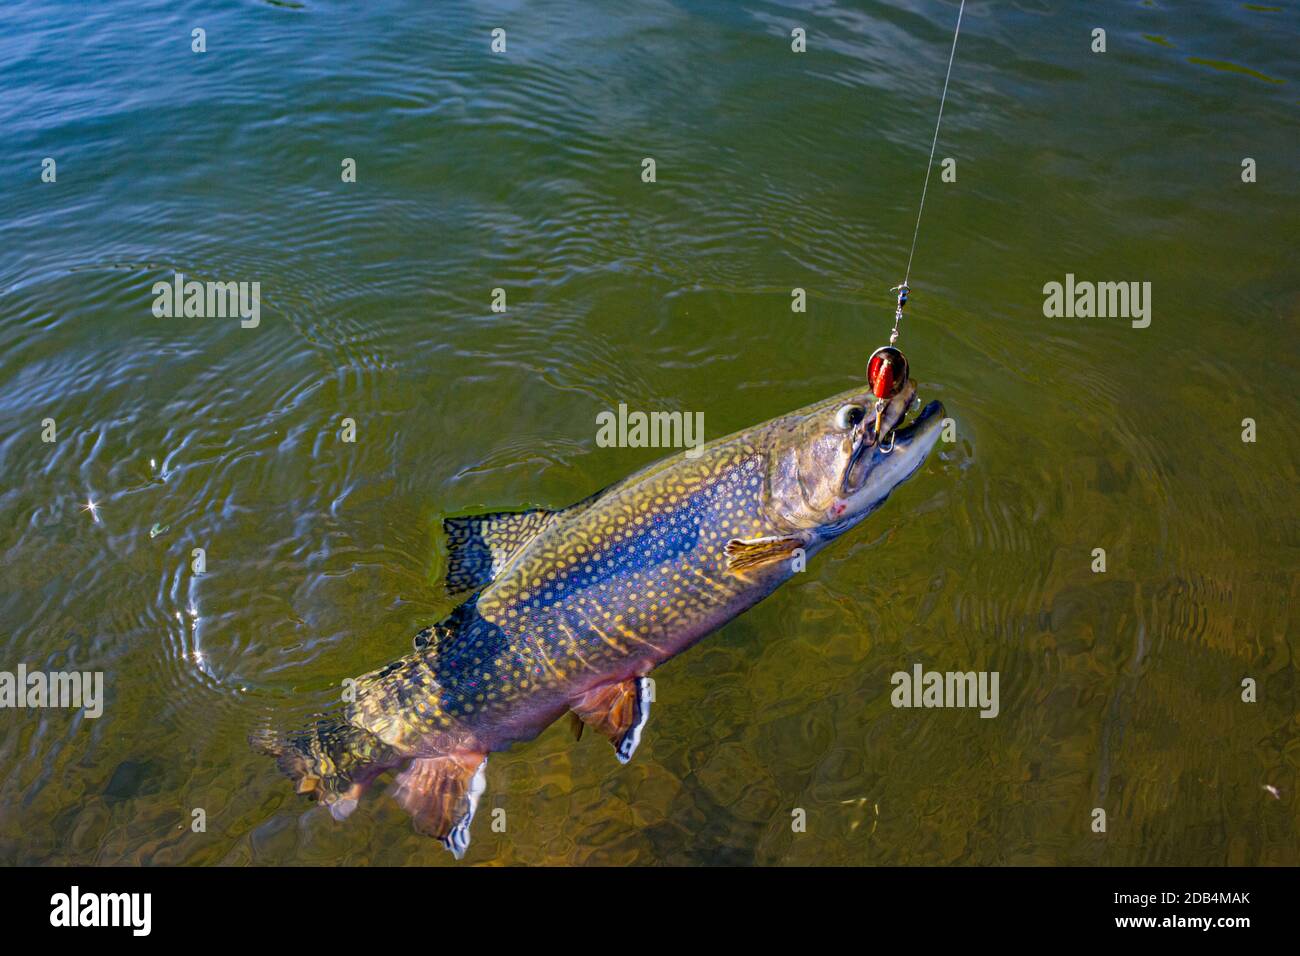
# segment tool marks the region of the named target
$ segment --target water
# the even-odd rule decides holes
[[[255,726],[290,723],[336,696],[338,683],[405,653],[417,629],[441,617],[439,517],[479,507],[565,506],[650,461],[652,450],[597,448],[595,415],[614,406],[701,412],[713,437],[847,388],[886,334],[911,235],[956,8],[953,3],[642,3],[613,15],[600,3],[19,3],[0,7],[0,668],[103,670],[108,701],[98,721],[64,710],[0,711],[0,861],[38,864],[451,863],[387,798],[369,799],[343,827],[305,805],[245,737]],[[493,761],[468,863],[1297,864],[1297,688],[1293,614],[1297,543],[1296,10],[1248,4],[974,2],[968,7],[936,160],[957,159],[957,182],[931,181],[902,339],[924,397],[944,400],[958,433],[887,506],[774,597],[658,672],[656,711],[634,762],[622,769],[602,740],[572,741],[562,724]],[[890,674],[925,668],[1000,672],[1001,714],[891,708]],[[262,320],[153,317],[153,283],[185,276],[262,283]],[[1152,283],[1152,320],[1044,318],[1042,286],[1066,277]],[[492,28],[507,29],[507,54],[490,54]],[[807,29],[809,53],[790,52],[793,27]],[[791,313],[791,288],[807,289],[808,313]],[[1107,53],[1090,52],[1092,28],[1107,29]],[[190,573],[192,548],[206,549],[207,573]],[[1242,158],[1257,160],[1258,182],[1241,182]],[[42,158],[57,160],[57,182],[41,183]],[[190,52],[193,28],[206,29],[207,53]],[[657,160],[657,183],[640,181],[644,157]],[[338,440],[343,418],[356,420],[357,442]],[[1257,681],[1258,703],[1242,703],[1242,679]],[[793,809],[807,811],[807,833],[791,833]],[[356,159],[357,183],[341,182],[343,159]]]

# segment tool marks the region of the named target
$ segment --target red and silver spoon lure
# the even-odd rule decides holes
[[[892,290],[898,293],[894,326],[891,333],[889,345],[878,349],[870,356],[867,368],[867,380],[877,400],[875,408],[875,435],[878,443],[881,439],[880,430],[883,413],[889,401],[901,391],[908,381],[909,369],[906,357],[895,346],[899,333],[899,325],[909,292],[909,287],[905,283]],[[887,454],[893,450],[892,432],[889,448],[881,447],[882,453]]]

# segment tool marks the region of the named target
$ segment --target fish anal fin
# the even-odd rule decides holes
[[[437,838],[458,860],[462,857],[470,842],[469,828],[485,785],[486,755],[477,753],[457,753],[449,755],[413,759],[395,778],[391,796],[411,815],[416,831]]]
[[[643,728],[648,720],[650,707],[649,680],[643,676],[623,681],[599,685],[589,690],[571,704],[572,712],[585,725],[609,738],[615,747],[617,757],[621,763],[627,763],[638,746]]]
[[[751,539],[732,539],[724,546],[729,570],[740,571],[790,559],[796,549],[806,546],[804,539],[795,536],[774,536]]]
[[[444,518],[442,524],[447,538],[448,564],[444,582],[448,593],[455,594],[475,591],[489,584],[505,565],[537,535],[556,512],[538,509],[524,512],[505,512],[472,516]]]

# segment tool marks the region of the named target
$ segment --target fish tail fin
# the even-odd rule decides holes
[[[275,758],[280,769],[294,782],[297,793],[311,797],[327,808],[336,820],[345,820],[356,808],[363,793],[386,770],[399,769],[389,793],[411,817],[416,832],[436,838],[459,860],[470,844],[470,826],[485,786],[487,754],[458,751],[449,754],[414,757],[398,752],[367,731],[340,719],[323,718],[310,728],[285,735],[267,731],[250,736],[250,743],[260,752]]]
[[[474,613],[472,601],[459,607],[450,620],[420,632],[415,641],[420,650],[356,680],[357,696],[347,706],[319,716],[311,727],[285,735],[264,731],[249,738],[254,748],[275,758],[281,770],[293,780],[298,793],[308,795],[325,805],[335,819],[342,820],[352,813],[365,790],[385,771],[397,771],[391,795],[411,816],[417,831],[437,838],[459,859],[469,845],[469,827],[485,782],[486,752],[474,752],[468,734],[430,730],[431,721],[423,716],[431,705],[436,706],[441,690],[435,669],[437,649],[458,632],[461,621]]]
[[[371,733],[347,722],[340,717],[324,717],[311,727],[288,735],[267,731],[252,735],[250,742],[255,749],[276,759],[277,765],[294,782],[297,793],[307,795],[327,807],[335,820],[342,820],[352,813],[365,790],[381,773],[400,762],[400,756]]]

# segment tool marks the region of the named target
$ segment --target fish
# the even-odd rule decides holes
[[[629,762],[645,733],[651,706],[650,672],[769,596],[823,548],[861,522],[920,467],[938,440],[945,409],[933,400],[907,424],[904,419],[920,404],[911,380],[881,400],[860,386],[780,417],[659,461],[569,507],[448,517],[442,521],[447,541],[446,591],[460,602],[445,619],[418,632],[412,652],[356,680],[350,700],[290,734],[262,731],[250,738],[304,793],[325,806],[337,821],[348,817],[377,778],[392,771],[391,796],[409,813],[416,831],[438,839],[459,860],[469,847],[471,823],[486,785],[487,756],[532,739],[568,713],[576,738],[586,729],[608,738],[620,763]]]

